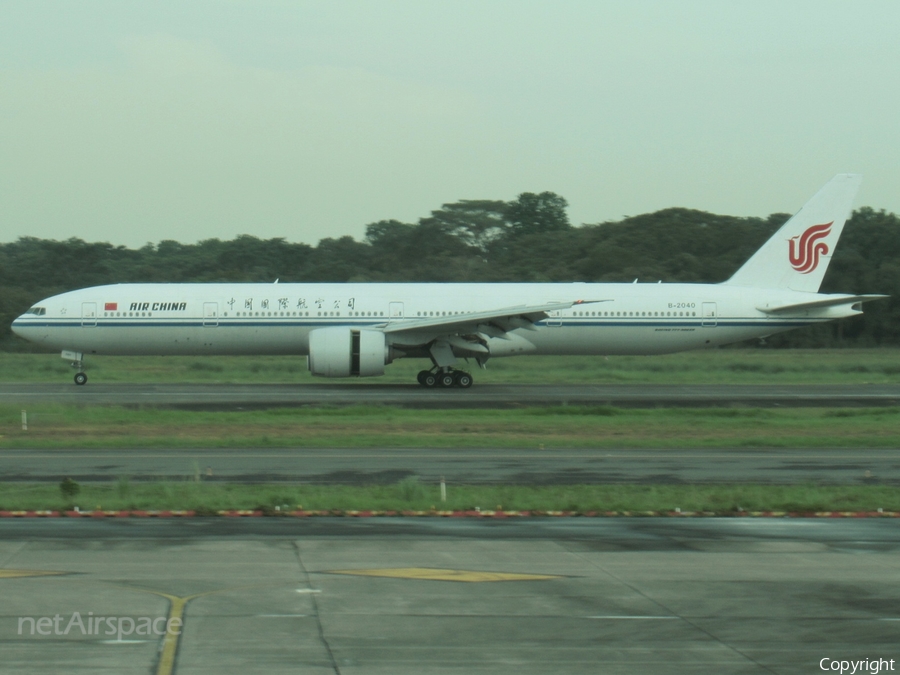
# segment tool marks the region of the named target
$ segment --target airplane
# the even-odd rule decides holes
[[[13,321],[12,331],[28,341],[55,349],[77,369],[74,380],[77,385],[86,384],[85,355],[306,355],[311,375],[329,378],[381,376],[389,363],[401,358],[429,358],[433,367],[419,372],[417,380],[423,387],[471,387],[473,375],[456,367],[461,359],[473,359],[483,368],[490,358],[530,355],[646,355],[715,347],[862,314],[861,304],[887,295],[819,294],[819,288],[862,179],[856,174],[838,174],[780,228],[729,280],[716,284],[670,283],[447,283],[168,283],[104,285],[63,293],[41,301]]]

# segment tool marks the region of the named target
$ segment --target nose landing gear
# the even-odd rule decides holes
[[[446,367],[444,368],[436,368],[420,371],[417,376],[419,384],[427,388],[432,388],[436,387],[447,388],[455,387],[464,388],[468,388],[472,386],[473,382],[473,377],[467,372],[452,368]]]
[[[75,384],[81,386],[87,382],[88,378],[84,371],[83,360],[83,354],[79,352],[64,351],[60,354],[62,358],[71,361],[71,367],[76,368],[78,371],[74,377]]]

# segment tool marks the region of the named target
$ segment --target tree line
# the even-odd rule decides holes
[[[412,224],[387,219],[367,225],[362,242],[348,236],[322,239],[316,246],[244,235],[231,240],[208,239],[191,245],[167,240],[136,249],[74,239],[59,241],[25,237],[0,246],[0,349],[26,349],[25,345],[10,334],[11,321],[38,300],[57,293],[99,284],[141,282],[382,282],[654,282],[716,283],[725,280],[789,217],[786,213],[764,218],[740,218],[675,207],[618,221],[574,226],[568,221],[566,200],[553,192],[523,193],[515,201],[467,200],[446,204]],[[769,343],[775,346],[875,346],[900,344],[900,225],[898,215],[866,207],[856,210],[847,224],[823,283],[822,292],[883,293],[893,298],[868,304],[862,317],[776,336]]]

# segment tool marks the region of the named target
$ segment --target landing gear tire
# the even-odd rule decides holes
[[[473,382],[472,376],[468,373],[464,371],[456,371],[454,374],[454,382],[455,386],[462,388],[468,388],[472,386]]]
[[[436,388],[434,387],[449,388],[455,387],[462,388],[470,388],[473,384],[473,376],[467,372],[453,369],[450,369],[445,371],[427,370],[420,371],[417,375],[417,380],[421,386],[428,388]]]
[[[88,379],[86,373],[80,372],[75,374],[74,379],[75,384],[80,386],[85,385]]]

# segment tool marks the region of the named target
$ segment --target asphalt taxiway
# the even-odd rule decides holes
[[[247,483],[388,484],[413,476],[426,483],[437,483],[442,478],[451,484],[516,484],[520,485],[646,483],[651,484],[758,483],[779,484],[818,483],[854,485],[900,485],[900,453],[895,449],[764,449],[626,450],[533,448],[511,449],[384,449],[380,448],[334,449],[283,448],[193,449],[124,449],[4,450],[0,454],[0,474],[4,481],[58,481],[67,476],[79,482],[109,482],[125,476],[131,480],[192,479],[198,475],[205,481],[226,481]]]
[[[57,520],[0,521],[0,672],[218,673],[444,674],[645,673],[803,674],[820,672],[820,662],[866,659],[900,662],[900,523],[893,520],[609,519],[540,519],[482,522],[429,519],[217,519],[114,521]],[[162,627],[174,617],[176,634],[138,633],[136,625]]]
[[[534,385],[530,384],[476,385],[469,389],[424,389],[418,385],[325,383],[319,384],[259,384],[249,385],[227,384],[204,385],[192,384],[110,384],[99,382],[80,387],[73,384],[0,384],[0,403],[26,406],[30,404],[52,402],[82,405],[114,405],[217,410],[315,406],[379,405],[413,408],[459,409],[510,408],[561,405],[602,405],[624,407],[791,406],[900,406],[900,384],[826,385]]]

